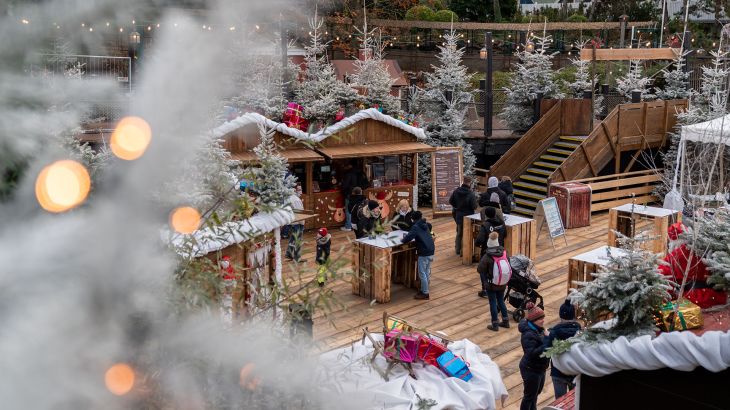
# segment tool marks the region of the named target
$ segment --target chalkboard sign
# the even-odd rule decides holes
[[[462,147],[440,147],[431,154],[432,176],[432,203],[434,211],[434,216],[442,216],[451,213],[452,208],[448,201],[452,192],[461,185],[463,172],[462,151]]]
[[[561,236],[565,236],[565,230],[558,206],[557,201],[555,197],[549,197],[539,201],[535,214],[536,219],[540,221],[538,228],[538,232],[542,230],[542,226],[547,223],[549,235],[554,248],[553,238]],[[567,246],[567,238],[564,237],[566,244]]]

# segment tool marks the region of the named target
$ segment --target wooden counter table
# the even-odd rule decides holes
[[[570,288],[578,288],[577,282],[588,282],[594,279],[592,273],[597,273],[599,266],[606,266],[609,261],[608,255],[609,251],[614,257],[623,256],[626,252],[622,249],[609,246],[602,246],[595,249],[573,257],[569,259],[568,268],[567,293],[570,294]]]
[[[505,249],[510,257],[517,254],[522,254],[533,260],[536,256],[537,248],[536,242],[537,236],[537,227],[535,219],[530,219],[515,215],[505,215],[506,236],[505,234]],[[462,264],[467,265],[477,262],[480,255],[480,248],[475,245],[481,225],[481,215],[478,213],[465,217],[462,235]]]
[[[652,252],[660,254],[665,254],[667,250],[667,241],[668,227],[672,224],[681,220],[681,214],[676,211],[657,207],[651,207],[643,205],[626,204],[621,206],[609,209],[609,221],[608,246],[618,246],[618,237],[614,231],[617,231],[629,237],[635,237],[637,233],[637,227],[641,230],[651,230],[650,236],[657,238],[647,242],[642,247]],[[641,220],[648,222],[649,228],[644,228],[641,223]]]
[[[401,241],[406,232],[400,231],[395,231],[390,233],[381,235],[373,239],[363,238],[354,241],[353,260],[353,270],[355,274],[352,281],[353,294],[361,296],[382,303],[388,303],[391,298],[391,282],[400,283],[407,287],[417,289],[421,286],[417,276],[417,260],[416,249],[412,242],[407,244],[402,244]]]

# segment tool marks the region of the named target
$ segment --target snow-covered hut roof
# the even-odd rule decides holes
[[[295,219],[295,215],[290,208],[276,210],[270,213],[260,213],[242,221],[226,222],[218,226],[204,228],[196,231],[191,234],[176,234],[170,239],[170,243],[178,254],[184,257],[201,257],[205,255],[245,241],[257,236],[274,230],[289,224]],[[191,239],[193,240],[192,255],[189,255],[189,249],[187,245]]]
[[[632,369],[643,370],[655,370],[663,368],[669,368],[681,371],[690,371],[699,366],[715,373],[730,368],[730,332],[714,331],[706,332],[700,336],[688,331],[663,333],[654,338],[648,335],[635,338],[631,340],[621,337],[610,343],[589,344],[581,343],[572,346],[569,351],[552,357],[553,365],[566,374],[584,374],[594,377],[600,377],[624,370]]]
[[[420,139],[426,139],[423,129],[414,127],[381,112],[374,108],[359,111],[359,112],[325,128],[316,133],[308,133],[295,128],[291,128],[284,124],[273,121],[257,113],[247,113],[240,116],[217,127],[211,131],[212,137],[221,138],[231,132],[250,124],[263,124],[268,128],[273,129],[281,133],[300,140],[311,143],[318,143],[331,136],[349,127],[362,120],[369,119],[376,120],[400,129],[413,135]]]
[[[690,125],[682,126],[681,131],[681,139],[684,140],[698,142],[730,145],[730,113],[728,115],[699,123]]]

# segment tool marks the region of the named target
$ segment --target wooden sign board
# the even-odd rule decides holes
[[[641,60],[674,60],[678,55],[680,49],[668,48],[620,48],[616,49],[595,49],[595,61],[618,61]],[[593,60],[594,49],[590,48],[582,48],[580,54],[580,59],[586,61]]]
[[[438,147],[431,155],[432,203],[434,217],[451,215],[452,209],[448,202],[452,192],[461,185],[463,173],[463,153],[461,147]]]
[[[538,238],[544,224],[547,222],[549,237],[554,248],[554,243],[553,239],[560,236],[563,236],[567,246],[567,237],[565,237],[565,231],[557,201],[555,197],[549,197],[539,201],[538,205],[535,212],[535,219],[539,221],[538,232]]]

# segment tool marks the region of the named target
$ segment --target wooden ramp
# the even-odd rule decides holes
[[[676,123],[676,115],[687,108],[687,100],[658,101],[618,105],[606,118],[591,130],[590,125],[590,100],[545,100],[541,108],[543,112],[540,120],[499,160],[490,169],[489,174],[499,177],[510,176],[514,182],[514,191],[517,207],[514,212],[528,216],[532,216],[539,200],[546,198],[551,183],[582,179],[599,178],[601,184],[606,185],[604,169],[613,161],[615,174],[608,180],[619,179],[623,175],[631,172],[644,151],[663,147]],[[636,192],[632,190],[621,198],[627,198],[636,193],[642,194],[637,202],[645,203],[655,199],[650,193],[652,188],[645,184],[652,178],[645,178],[639,182],[644,187]],[[633,152],[630,159],[625,165],[621,163],[623,154]],[[603,193],[603,197],[614,199],[612,194]],[[623,185],[618,182],[613,189]]]
[[[506,409],[517,409],[522,395],[522,382],[518,366],[522,353],[519,333],[513,320],[511,328],[493,332],[485,328],[490,321],[488,300],[477,296],[480,286],[476,265],[464,266],[454,252],[455,224],[451,218],[432,219],[430,209],[424,214],[433,225],[436,235],[436,253],[432,268],[430,301],[419,301],[412,299],[415,291],[396,284],[392,284],[391,303],[371,305],[369,300],[352,295],[352,286],[348,283],[328,284],[345,307],[338,309],[327,319],[315,313],[315,338],[323,350],[347,346],[361,338],[364,325],[372,329],[382,328],[382,313],[385,311],[433,330],[446,332],[453,339],[467,338],[477,344],[499,365],[503,379],[509,391]],[[541,235],[538,244],[538,255],[535,260],[538,274],[542,282],[538,290],[544,298],[547,327],[558,323],[558,311],[566,296],[568,258],[606,244],[607,237],[608,217],[606,212],[593,216],[591,227],[567,230],[568,246],[560,245],[554,251],[545,231]],[[333,230],[332,257],[339,253],[349,259],[355,234]],[[306,232],[303,253],[308,271],[302,276],[305,281],[314,276],[315,232]],[[548,374],[545,388],[540,396],[539,408],[553,401],[552,385]],[[285,263],[285,274],[292,278],[292,265]]]

